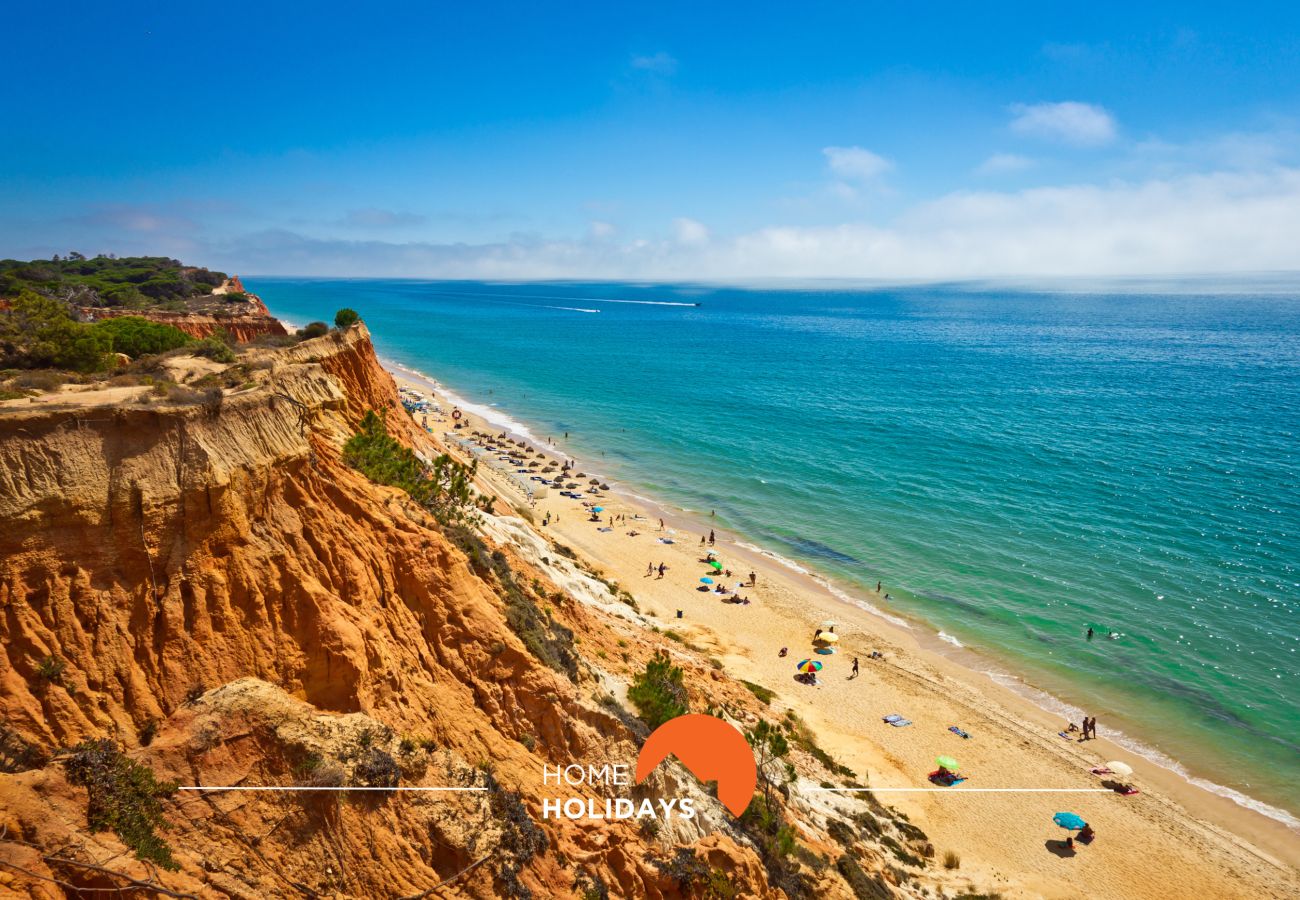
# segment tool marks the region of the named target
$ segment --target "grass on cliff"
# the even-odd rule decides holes
[[[153,770],[128,758],[111,739],[86,741],[73,748],[70,756],[64,763],[70,781],[88,789],[88,825],[92,831],[112,830],[141,860],[148,860],[167,870],[176,870],[180,867],[173,858],[170,847],[158,836],[157,831],[168,826],[162,815],[161,799],[173,795],[178,787],[174,782],[157,782]]]

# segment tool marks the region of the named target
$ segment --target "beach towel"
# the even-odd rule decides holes
[[[1058,737],[1059,736],[1067,740],[1073,740],[1070,735],[1063,731],[1058,733]]]
[[[947,781],[939,779],[939,770],[930,773],[927,777],[931,782],[939,786],[951,787],[961,783],[968,779],[964,776],[956,776]]]
[[[614,528],[610,527],[603,527],[598,529],[599,532],[612,532]]]
[[[912,722],[897,714],[893,714],[883,717],[883,720],[894,727],[902,727],[911,726]]]
[[[956,726],[949,726],[948,730],[964,739],[968,739],[971,737],[968,733]]]

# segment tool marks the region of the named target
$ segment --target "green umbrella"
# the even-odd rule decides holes
[[[715,560],[710,560],[709,564],[716,570],[721,571],[723,567],[719,561]]]
[[[949,756],[940,756],[936,758],[936,763],[943,768],[953,772],[959,768],[958,762],[953,758]]]

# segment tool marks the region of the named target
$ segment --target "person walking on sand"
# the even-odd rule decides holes
[[[658,567],[658,578],[662,579],[666,570],[666,566],[662,561]]]
[[[713,530],[710,530],[708,540],[709,545],[711,546],[715,544],[715,534]]]
[[[749,582],[751,587],[756,587],[757,577],[755,572],[751,571],[749,574]]]
[[[852,673],[851,677],[854,678],[858,677],[859,673],[859,659],[855,656],[852,663]]]
[[[665,524],[664,526],[664,521],[661,517],[659,520],[659,528],[661,531],[664,530]]]
[[[652,562],[648,564],[647,577],[653,575],[655,570],[654,564]]]

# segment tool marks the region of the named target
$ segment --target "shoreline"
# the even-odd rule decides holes
[[[1039,686],[1012,665],[982,649],[967,646],[923,618],[857,597],[852,586],[839,585],[832,577],[750,541],[747,536],[737,535],[732,544],[747,554],[767,560],[788,570],[793,576],[808,579],[837,602],[856,608],[909,635],[921,650],[939,656],[966,669],[969,676],[1010,693],[1046,715],[1069,721],[1081,720],[1085,711]],[[1191,770],[1183,762],[1138,737],[1112,727],[1106,727],[1106,738],[1118,747],[1162,769],[1191,788],[1215,796],[1300,836],[1300,818],[1286,809],[1264,801]],[[559,448],[550,446],[526,424],[494,406],[473,401],[441,381],[417,369],[381,356],[380,361],[396,378],[432,388],[466,412],[547,452],[564,454]],[[708,530],[708,525],[692,519],[702,513],[634,492],[623,483],[601,477],[613,491],[632,504],[680,518],[682,527]]]
[[[1073,776],[1076,784],[1095,785],[1095,776],[1078,782],[1079,770],[1112,758],[1134,766],[1147,800],[1177,811],[1151,843],[1164,843],[1179,815],[1201,826],[1196,838],[1213,840],[1225,859],[1245,856],[1256,866],[1271,863],[1293,880],[1300,866],[1294,827],[1200,784],[1175,761],[1137,742],[1140,749],[1163,757],[1155,760],[1128,747],[1134,740],[1103,727],[1103,736],[1085,745],[1053,739],[1063,720],[1044,703],[1068,705],[993,662],[972,649],[949,643],[924,620],[902,618],[858,599],[815,570],[725,533],[717,544],[730,560],[738,557],[762,575],[763,589],[774,590],[776,596],[756,598],[775,613],[776,631],[792,636],[828,614],[849,627],[840,630],[854,639],[866,635],[890,657],[888,676],[913,706],[902,708],[912,718],[922,701],[964,699],[965,727],[975,715],[984,717],[981,731],[998,730],[1000,736],[1055,757],[1042,777]],[[628,572],[626,554],[609,547],[621,535],[598,536],[586,519],[572,515],[574,503],[551,494],[531,511],[539,520],[547,511],[558,517],[554,526],[530,525],[536,532],[561,542],[632,590],[651,617],[688,636],[695,648],[721,659],[734,676],[764,684],[795,705],[837,759],[848,759],[854,771],[866,771],[872,785],[913,784],[913,767],[885,746],[867,747],[882,737],[866,718],[845,713],[840,704],[817,705],[814,695],[823,689],[791,688],[770,672],[774,650],[761,630],[748,642],[728,633],[730,621],[688,595],[673,594],[670,602],[683,610],[683,619],[642,599],[657,585],[654,579],[644,585]],[[570,456],[541,438],[525,423],[492,406],[477,403],[421,371],[385,358],[380,359],[399,384],[436,396],[448,409],[461,408],[468,427],[477,419],[494,431],[506,431],[552,457]],[[603,478],[612,488],[601,498],[607,506],[645,524],[662,517],[668,532],[689,534],[692,539],[667,550],[694,552],[694,538],[707,531],[695,511],[678,509]],[[966,817],[896,793],[896,806],[945,831],[950,822],[962,836],[972,828]],[[509,507],[527,509],[523,496],[511,496],[502,482],[480,476]],[[1017,857],[963,843],[961,849],[996,864]],[[452,421],[435,423],[431,417],[431,438],[441,446]],[[846,643],[841,650],[866,656],[869,647]],[[1033,881],[1033,875],[1012,874],[1012,882]]]

